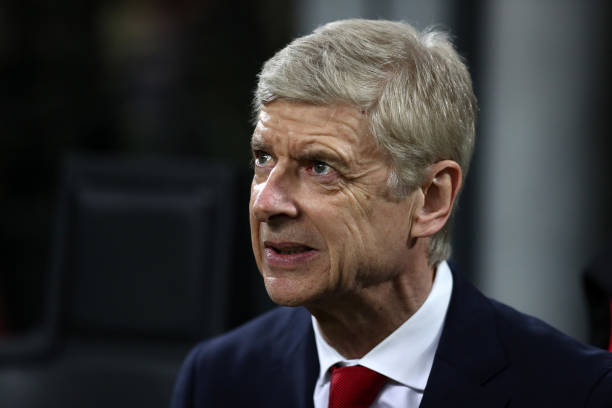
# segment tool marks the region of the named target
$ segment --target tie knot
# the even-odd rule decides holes
[[[329,408],[368,408],[376,398],[387,379],[386,377],[381,374],[360,365],[355,366],[337,367],[332,367],[330,386],[330,391]]]

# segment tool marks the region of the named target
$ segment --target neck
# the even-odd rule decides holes
[[[428,265],[427,260],[423,258],[414,263],[403,273],[396,276],[390,280],[336,296],[332,300],[307,306],[311,314],[316,318],[322,335],[330,346],[347,359],[356,359],[362,357],[393,332],[418,310],[425,301],[431,290],[433,284],[434,272],[433,268]]]

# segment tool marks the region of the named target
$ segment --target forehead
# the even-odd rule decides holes
[[[369,145],[373,140],[368,131],[365,116],[361,111],[354,107],[343,105],[325,105],[321,106],[298,102],[278,100],[263,106],[259,114],[253,137],[253,143],[277,143],[285,139],[292,139],[296,142],[329,142],[333,139],[357,146]]]

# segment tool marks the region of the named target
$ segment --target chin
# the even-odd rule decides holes
[[[275,303],[281,306],[293,307],[302,306],[304,303],[302,298],[297,294],[280,290],[276,288],[270,287],[270,285],[266,285],[266,290],[270,299]]]
[[[303,303],[298,300],[293,298],[279,297],[274,296],[269,294],[271,301],[280,306],[289,307],[296,307],[303,306]]]
[[[309,297],[307,293],[293,282],[281,278],[273,277],[266,277],[264,280],[267,293],[271,300],[275,303],[281,306],[293,307],[302,306],[308,303]]]

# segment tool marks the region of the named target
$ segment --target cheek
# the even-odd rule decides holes
[[[345,245],[352,249],[357,249],[360,247],[359,243],[363,241],[364,237],[372,223],[372,196],[366,192],[358,189],[355,191],[346,189],[335,196],[333,200],[329,200],[326,206],[329,213],[326,217],[327,222],[324,226],[332,233],[332,238],[352,245]]]
[[[320,232],[326,241],[329,254],[330,268],[332,272],[330,278],[342,281],[350,280],[355,271],[358,269],[364,254],[372,250],[371,245],[368,244],[371,232],[369,218],[362,213],[361,209],[349,204],[345,200],[344,202],[327,206],[329,214],[321,225]]]
[[[404,234],[406,222],[409,218],[404,209],[377,196],[358,189],[357,191],[343,192],[344,198],[341,202],[334,203],[333,207],[334,217],[330,217],[330,228],[335,232],[330,235],[330,245],[343,254],[346,259],[345,262],[355,263],[366,262],[367,255],[371,255],[375,258],[377,254],[384,252],[386,245]]]
[[[250,194],[249,203],[249,211],[252,218],[253,214],[253,210],[255,201],[257,197],[258,191],[258,187],[259,185],[255,183],[254,179],[251,184]]]
[[[249,217],[251,240],[252,248],[256,263],[259,269],[261,270],[261,256],[259,236],[260,223],[257,220],[253,213],[253,204],[255,195],[252,188],[251,195],[249,205]]]
[[[258,223],[255,218],[253,211],[254,195],[253,189],[251,189],[251,192],[249,204],[249,220],[251,232],[251,236],[253,237],[253,234],[257,228]]]

